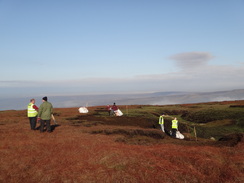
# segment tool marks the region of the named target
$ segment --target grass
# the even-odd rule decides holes
[[[127,106],[120,106],[120,108],[124,114],[123,120],[119,120],[119,123],[113,124],[113,122],[109,122],[109,120],[107,112],[94,112],[95,116],[99,119],[98,121],[90,119],[85,122],[82,122],[82,118],[77,121],[73,120],[73,122],[77,125],[91,126],[100,124],[121,125],[137,126],[145,128],[153,128],[160,129],[158,122],[158,118],[161,113],[169,116],[165,118],[165,128],[169,130],[171,129],[171,121],[175,116],[179,121],[179,129],[181,132],[190,134],[189,138],[193,139],[195,135],[194,132],[194,127],[196,130],[198,138],[204,138],[208,139],[213,137],[217,140],[223,136],[233,133],[244,133],[243,123],[244,124],[243,118],[244,119],[243,107],[237,107],[242,106],[243,101],[237,101],[229,103],[229,102],[218,102],[208,103],[192,104],[178,105],[156,106],[149,105]],[[235,105],[233,104],[237,103],[236,107],[229,107]],[[78,117],[72,117],[77,120]],[[100,107],[101,110],[105,108]],[[72,118],[67,119],[72,120]]]
[[[121,109],[126,115],[122,117],[109,117],[107,113],[103,112],[97,112],[93,115],[97,107],[89,107],[89,115],[83,114],[79,114],[77,108],[55,109],[57,113],[56,119],[60,126],[57,126],[51,134],[30,130],[28,118],[26,116],[26,111],[9,111],[0,113],[0,157],[0,182],[41,182],[84,182],[89,183],[98,182],[167,182],[177,183],[180,182],[206,182],[210,183],[221,182],[243,182],[244,178],[243,174],[244,170],[244,143],[242,141],[232,147],[222,145],[202,139],[198,141],[189,141],[174,139],[167,136],[162,136],[163,134],[157,126],[158,118],[157,114],[167,110],[179,118],[180,125],[187,125],[191,128],[194,125],[210,134],[220,132],[224,135],[237,132],[243,132],[241,128],[237,131],[237,126],[234,119],[220,120],[202,124],[195,123],[183,120],[181,111],[199,111],[203,107],[205,111],[209,106],[206,104],[196,104],[189,106],[179,106],[175,105],[167,106],[129,106],[127,115],[122,106]],[[210,105],[220,107],[225,110],[229,104],[223,104],[215,103]],[[170,126],[171,118],[166,118],[166,128]],[[197,129],[199,133],[201,129]]]

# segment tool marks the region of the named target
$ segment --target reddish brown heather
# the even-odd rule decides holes
[[[65,118],[77,115],[77,109],[72,108],[68,109],[57,109],[62,115],[56,117],[60,125],[51,133],[39,133],[39,131],[31,131],[27,117],[25,117],[25,111],[8,111],[0,112],[0,182],[16,183],[17,182],[34,182],[45,183],[50,182],[54,183],[67,182],[124,182],[128,183],[141,182],[150,182],[183,183],[181,182],[194,183],[206,182],[209,183],[223,183],[244,182],[244,145],[243,141],[234,147],[223,147],[206,145],[190,144],[178,144],[179,140],[165,138],[164,140],[169,142],[153,145],[131,145],[120,142],[115,142],[119,135],[108,135],[87,133],[91,128],[83,126],[73,126],[69,125]],[[99,125],[93,128],[99,129],[104,127],[104,125]],[[105,126],[107,128],[114,128],[111,126]]]

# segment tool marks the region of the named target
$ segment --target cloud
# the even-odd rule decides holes
[[[149,75],[137,76],[138,80],[144,80],[144,86],[146,87],[156,88],[155,86],[161,87],[161,91],[212,91],[223,90],[242,89],[244,85],[244,65],[239,65],[235,66],[231,65],[205,65],[195,69],[183,70],[176,72],[166,73],[168,74]]]
[[[186,53],[182,53],[176,54],[171,56],[170,59],[175,61],[176,65],[182,69],[184,69],[195,68],[200,67],[207,64],[210,59],[214,58],[214,57],[211,53],[205,52],[184,52]]]
[[[0,93],[3,97],[7,95],[5,94],[30,96],[35,95],[56,95],[89,94],[120,93],[150,92],[159,91],[188,91],[195,92],[204,91],[202,92],[211,91],[239,89],[243,89],[244,83],[244,64],[236,65],[212,65],[204,64],[200,67],[193,69],[183,70],[162,74],[140,75],[132,77],[123,77],[119,78],[115,77],[107,78],[103,77],[91,78],[78,78],[75,80],[61,80],[57,81],[53,80],[45,81],[0,81]]]

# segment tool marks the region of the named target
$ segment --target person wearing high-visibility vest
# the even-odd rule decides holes
[[[160,114],[159,121],[159,125],[160,125],[163,132],[165,132],[164,127],[164,117],[163,119],[164,115],[163,113],[161,116]]]
[[[172,120],[172,135],[175,139],[176,137],[176,133],[178,129],[178,121],[176,117]]]
[[[35,130],[36,129],[36,125],[38,112],[38,108],[35,104],[35,99],[31,99],[30,102],[27,107],[27,115],[29,119],[31,130]]]

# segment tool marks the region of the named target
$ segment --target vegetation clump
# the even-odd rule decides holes
[[[181,117],[186,120],[191,122],[200,123],[207,123],[213,121],[227,119],[232,119],[237,120],[241,118],[244,118],[244,112],[242,111],[235,111],[224,109],[226,110],[210,109],[205,109],[205,110],[189,112],[184,113]]]

